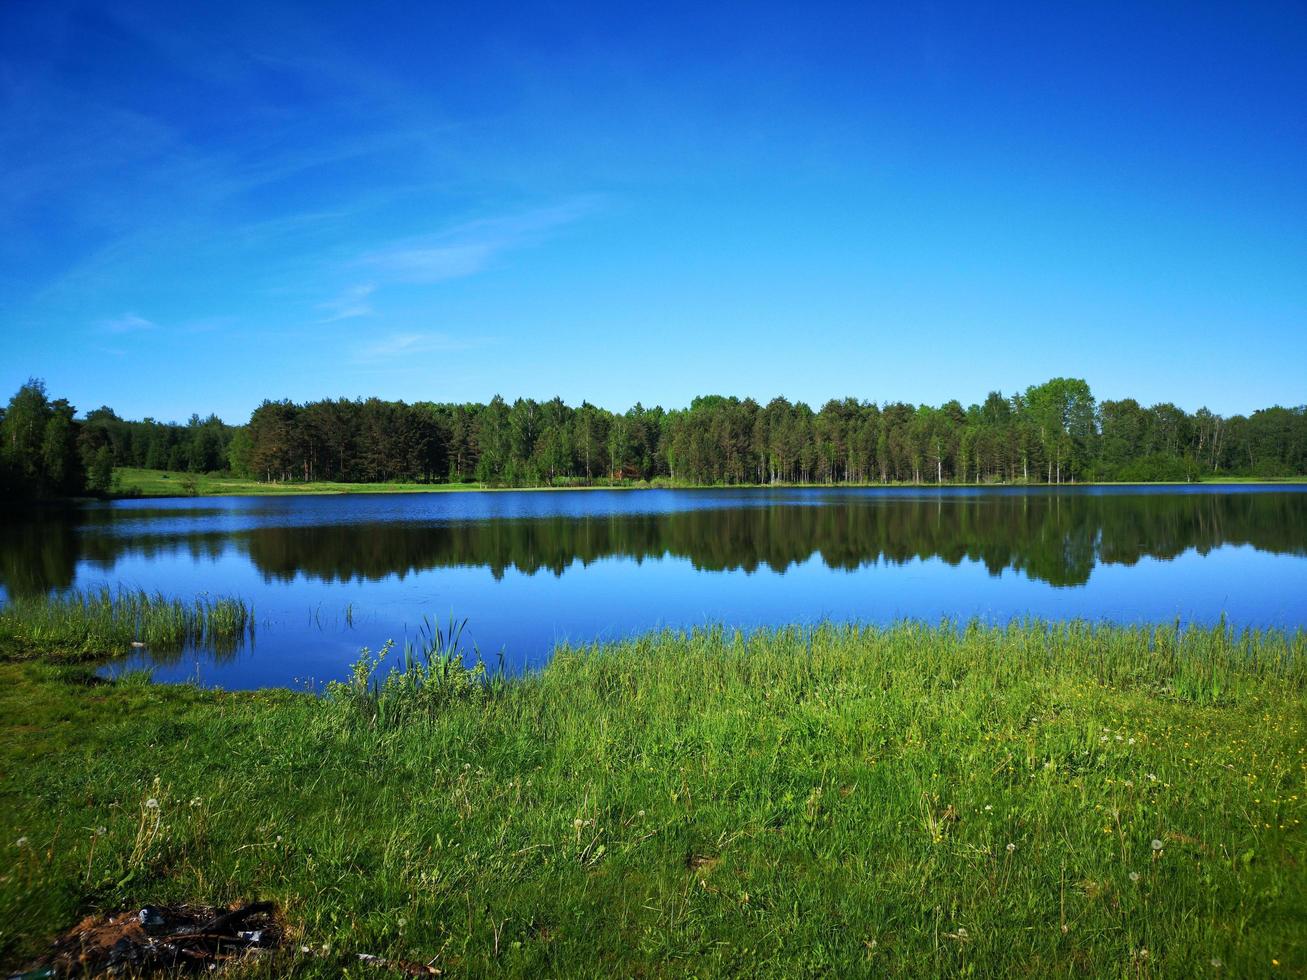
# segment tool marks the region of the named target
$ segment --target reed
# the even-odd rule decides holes
[[[394,642],[386,642],[376,654],[365,648],[346,681],[328,683],[324,698],[346,726],[389,730],[414,723],[432,725],[451,705],[470,702],[485,703],[498,692],[504,691],[507,681],[502,668],[491,676],[478,650],[471,651],[475,661],[469,666],[461,638],[467,623],[451,618],[443,627],[425,616],[416,638],[406,638],[396,657]]]
[[[255,632],[252,610],[238,598],[200,596],[190,602],[156,593],[104,587],[90,590],[76,590],[45,596],[18,596],[0,607],[0,651],[10,658],[42,657],[80,660],[123,655],[139,645],[158,651],[172,651],[191,646],[222,652],[232,650]]]

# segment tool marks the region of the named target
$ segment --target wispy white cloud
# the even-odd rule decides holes
[[[376,288],[376,283],[362,283],[350,287],[335,298],[318,305],[327,315],[319,322],[328,323],[353,318],[371,316],[376,312],[368,300]]]
[[[494,256],[501,248],[492,243],[469,243],[445,245],[415,245],[401,246],[375,253],[365,258],[363,262],[401,281],[416,283],[431,283],[473,275],[487,267]]]
[[[462,223],[428,235],[402,238],[369,251],[344,265],[344,271],[366,272],[369,281],[356,284],[317,305],[323,316],[318,322],[324,324],[348,319],[378,315],[371,298],[380,290],[395,285],[428,285],[474,275],[492,266],[503,253],[537,244],[566,225],[579,220],[595,208],[595,198],[576,199],[554,206]],[[435,335],[397,334],[396,338],[417,337],[429,339]]]
[[[463,351],[483,346],[491,342],[484,338],[461,338],[442,332],[427,332],[394,333],[357,350],[357,360],[367,362],[421,354]]]
[[[103,332],[115,334],[121,334],[152,330],[157,328],[157,324],[152,321],[131,312],[103,321],[98,325]]]
[[[410,283],[431,283],[473,275],[486,269],[504,252],[537,244],[549,235],[593,212],[596,203],[590,198],[582,198],[552,207],[465,223],[432,235],[406,239],[366,254],[357,263],[395,281]]]

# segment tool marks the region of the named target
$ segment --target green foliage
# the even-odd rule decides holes
[[[15,395],[0,421],[0,496],[41,498],[113,491],[112,469],[193,473],[196,493],[219,471],[266,484],[479,483],[485,486],[626,485],[661,481],[671,485],[961,483],[1193,480],[1234,476],[1286,477],[1307,474],[1307,408],[1275,408],[1223,419],[1203,408],[1191,416],[1170,403],[1143,408],[1130,399],[1098,405],[1084,380],[1057,378],[1009,397],[991,391],[984,403],[964,408],[957,400],[936,406],[832,399],[815,412],[807,404],[776,397],[763,407],[751,399],[706,395],[680,411],[636,405],[624,413],[551,401],[493,398],[487,405],[389,402],[378,399],[310,402],[264,401],[241,428],[193,415],[186,426],[122,420],[105,406],[77,421],[68,402],[48,399],[42,382],[32,380]]]
[[[88,471],[94,470],[102,449],[107,449],[115,467],[143,467],[200,474],[229,469],[230,446],[240,430],[224,424],[214,415],[204,419],[194,414],[185,425],[158,422],[150,418],[140,421],[121,420],[109,407],[102,407],[89,413],[81,424],[78,439],[79,450]],[[93,490],[101,491],[110,489],[109,481],[93,479],[89,482]]]
[[[585,403],[575,410],[556,398],[544,403],[495,397],[487,405],[366,401],[264,402],[231,445],[233,471],[268,482],[459,482],[473,479],[487,486],[616,485],[664,480],[674,485],[910,482],[914,483],[1071,482],[1090,480],[1194,480],[1212,476],[1307,474],[1307,409],[1274,409],[1224,420],[1203,408],[1191,417],[1169,403],[1143,409],[1133,402],[1106,402],[1100,407],[1083,379],[1056,378],[1010,397],[992,391],[981,406],[877,404],[852,398],[829,401],[818,410],[779,397],[762,406],[753,400],[719,396],[699,397],[684,411],[637,406],[620,414]]]
[[[289,954],[252,969],[257,976],[339,976],[358,969],[357,952],[414,960],[459,976],[1264,976],[1300,974],[1307,965],[1301,922],[1307,899],[1302,820],[1307,813],[1307,659],[1303,634],[1028,624],[999,628],[919,625],[664,633],[596,647],[562,649],[542,672],[378,724],[330,699],[280,692],[234,694],[132,682],[90,685],[84,675],[35,663],[0,664],[0,849],[0,965],[18,965],[85,913],[177,901],[277,900],[295,939]]]
[[[193,415],[186,426],[161,424],[149,419],[139,422],[121,420],[108,406],[95,409],[80,421],[75,418],[75,409],[64,399],[49,400],[44,383],[34,378],[18,390],[0,417],[0,498],[27,500],[78,496],[86,492],[105,494],[112,492],[114,467],[152,466],[158,469],[204,473],[227,468],[228,446],[236,432],[213,416],[203,420]]]
[[[100,445],[96,450],[88,470],[87,485],[89,490],[99,493],[107,493],[111,491],[113,479],[114,463],[112,451],[108,445]]]
[[[74,419],[75,409],[64,399],[49,400],[43,381],[31,379],[13,396],[0,419],[0,497],[39,499],[74,495],[82,492],[85,486],[85,474],[77,449],[77,428]]]

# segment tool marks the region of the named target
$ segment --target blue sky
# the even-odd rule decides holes
[[[1233,412],[1307,401],[1307,7],[1301,4],[730,4],[90,3],[8,0],[0,8],[0,381],[5,396],[33,374],[83,410],[107,403],[125,416],[183,420],[193,411],[241,422],[263,397],[373,396],[457,401],[519,396],[676,407],[701,393],[964,403],[1062,374],[1087,378],[1096,394]]]

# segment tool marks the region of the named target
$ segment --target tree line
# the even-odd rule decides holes
[[[1183,481],[1226,475],[1281,477],[1307,473],[1307,408],[1273,408],[1225,418],[1203,408],[1192,414],[1168,403],[1145,407],[1131,399],[1098,403],[1084,380],[1057,378],[1009,396],[993,391],[983,402],[964,408],[956,399],[939,406],[871,402],[854,398],[827,401],[819,410],[779,397],[765,403],[719,395],[696,398],[686,410],[634,407],[622,414],[592,406],[496,397],[487,404],[408,403],[377,400],[265,401],[231,440],[232,471],[264,481],[373,481],[476,482],[491,485],[564,485],[660,479],[684,484],[1059,483],[1082,481]]]
[[[714,396],[696,397],[686,409],[634,408],[616,413],[593,405],[496,397],[486,404],[334,399],[308,402],[264,401],[243,427],[193,416],[186,425],[122,419],[105,406],[78,420],[66,399],[50,399],[40,381],[21,387],[0,418],[0,486],[7,496],[47,497],[111,490],[113,467],[128,466],[195,472],[221,471],[268,482],[471,482],[500,486],[579,485],[660,480],[678,484],[1064,483],[1090,481],[1182,481],[1233,475],[1280,477],[1307,474],[1307,408],[1275,407],[1225,418],[1203,408],[1191,414],[1168,402],[1146,407],[1132,399],[1097,402],[1085,380],[1060,377],[1007,396],[998,391],[965,408],[955,399],[938,406],[834,398],[815,410],[803,402]]]
[[[122,420],[110,407],[99,407],[80,419],[67,399],[50,397],[43,382],[34,378],[22,386],[0,413],[0,497],[15,499],[43,499],[112,492],[114,467],[134,467],[200,473],[229,470],[229,448],[235,429],[211,414],[206,420],[193,415],[187,424],[162,423],[149,418],[139,421]]]

